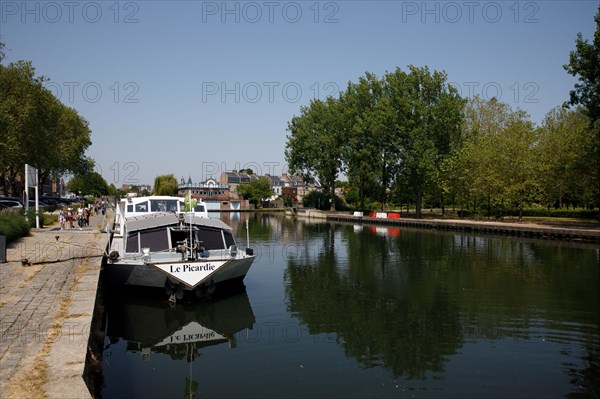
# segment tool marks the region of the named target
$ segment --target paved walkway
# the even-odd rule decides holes
[[[31,235],[9,245],[7,249],[7,263],[0,264],[0,399],[37,397],[60,398],[86,398],[91,396],[83,379],[91,323],[94,310],[102,254],[109,236],[99,231],[107,224],[105,218],[99,215],[90,217],[90,226],[82,229],[62,230],[55,226],[42,229],[32,229]],[[22,266],[22,258],[28,259],[30,265]]]

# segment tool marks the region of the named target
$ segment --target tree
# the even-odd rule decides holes
[[[522,111],[518,111],[519,117],[518,121],[509,125],[502,135],[496,137],[492,142],[495,148],[496,167],[502,183],[503,191],[503,199],[512,205],[517,205],[520,220],[522,217],[525,204],[532,201],[537,191],[537,184],[535,170],[537,163],[534,150],[537,139],[537,134],[532,122],[528,120],[528,115]]]
[[[62,104],[43,84],[46,78],[35,76],[35,70],[30,61],[18,61],[5,66],[0,64],[0,177],[9,184],[3,186],[3,192],[15,194],[15,184],[17,175],[22,173],[24,163],[37,167],[41,181],[52,175],[58,177],[68,172],[80,174],[90,171],[84,167],[89,164],[84,154],[87,148],[91,145],[90,130],[86,121],[74,110]],[[57,143],[51,146],[47,143]]]
[[[582,33],[577,33],[576,49],[570,52],[569,57],[569,63],[563,66],[568,73],[578,78],[579,82],[575,84],[574,90],[570,91],[570,98],[569,105],[575,105],[580,104],[584,106],[591,123],[593,124],[600,119],[600,4],[597,13],[594,19],[596,26],[593,42],[589,43],[587,39],[583,39]]]
[[[590,128],[593,132],[594,139],[591,150],[595,160],[592,171],[594,183],[596,190],[596,205],[600,206],[600,4],[598,10],[595,16],[596,29],[594,35],[593,42],[589,43],[587,39],[583,39],[582,33],[578,33],[576,41],[576,48],[569,55],[569,63],[563,66],[566,71],[573,76],[578,77],[579,83],[576,83],[574,89],[570,91],[570,99],[568,104],[573,105],[583,105],[588,118]]]
[[[341,150],[344,140],[340,126],[341,115],[338,101],[330,97],[324,101],[318,100],[312,100],[309,107],[302,107],[300,116],[295,116],[288,124],[288,130],[290,134],[286,145],[285,156],[291,173],[300,172],[306,176],[317,175],[325,191],[332,200],[334,198],[335,182],[342,166],[342,159]],[[331,201],[332,209],[335,209],[335,202]]]
[[[469,175],[462,178],[463,182],[468,182],[470,194],[476,199],[484,199],[488,210],[488,215],[492,214],[493,210],[506,204],[517,206],[521,215],[525,202],[531,199],[536,190],[536,173],[537,161],[535,155],[535,146],[538,140],[533,124],[526,113],[520,110],[513,111],[510,106],[493,98],[487,101],[475,96],[467,105],[465,113],[464,134],[468,138],[461,154],[460,164],[469,167]]]
[[[589,128],[589,121],[582,108],[568,110],[563,107],[557,107],[547,114],[540,129],[540,139],[537,147],[538,169],[538,180],[541,192],[541,200],[548,206],[556,206],[562,208],[565,203],[579,203],[583,202],[592,203],[594,194],[590,188],[594,188],[593,175],[589,173],[591,165],[595,165],[598,161],[590,150],[593,146],[593,137]]]
[[[254,180],[247,184],[242,184],[237,187],[238,192],[243,198],[247,200],[256,207],[259,207],[261,202],[266,199],[271,197],[274,193],[272,189],[271,183],[269,179],[265,177],[261,177]]]
[[[96,197],[109,194],[109,186],[103,177],[99,174],[95,172],[92,172],[85,175],[76,175],[67,183],[67,187],[70,192],[85,195],[92,195]]]
[[[355,182],[359,188],[360,206],[364,208],[364,199],[366,191],[370,190],[380,202],[383,211],[388,201],[389,189],[395,177],[399,156],[400,146],[397,126],[394,119],[395,115],[389,94],[386,90],[386,81],[378,78],[373,74],[367,72],[356,85],[349,84],[344,103],[348,116],[344,117],[344,121],[351,121],[352,125],[348,130],[347,139],[345,143],[344,160],[348,167],[348,174],[351,181]]]
[[[349,83],[347,89],[340,97],[340,109],[342,113],[343,129],[347,138],[342,148],[342,158],[346,168],[346,173],[351,183],[357,187],[358,193],[358,204],[360,209],[364,209],[366,196],[376,191],[378,171],[377,166],[373,161],[377,156],[377,147],[379,143],[373,139],[367,122],[369,113],[373,110],[376,101],[376,97],[372,87],[378,79],[373,75],[368,73],[363,77],[359,78],[359,83]]]
[[[427,67],[421,68],[409,66],[410,73],[406,73],[397,68],[395,72],[386,74],[386,78],[394,116],[394,126],[399,130],[397,135],[400,139],[401,150],[400,155],[400,173],[415,197],[417,218],[421,216],[423,196],[426,190],[439,187],[439,178],[443,161],[451,155],[453,150],[462,143],[461,128],[465,101],[461,98],[456,89],[446,83],[447,75],[443,72],[435,71],[431,73]]]
[[[160,175],[156,177],[155,176],[153,192],[154,195],[177,196],[178,190],[178,184],[177,180],[173,174],[168,174],[166,175]]]

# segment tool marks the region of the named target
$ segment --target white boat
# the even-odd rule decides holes
[[[219,219],[209,219],[205,204],[200,201],[187,207],[184,198],[161,196],[125,198],[117,206],[112,238],[105,268],[105,273],[107,284],[145,287],[164,288],[171,301],[182,298],[185,291],[194,292],[199,299],[213,293],[219,285],[226,283],[241,283],[255,258],[252,248],[239,251],[230,227]]]

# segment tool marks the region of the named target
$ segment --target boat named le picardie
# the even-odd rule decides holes
[[[239,250],[232,233],[232,228],[220,220],[209,218],[205,203],[193,199],[165,196],[123,198],[117,206],[112,238],[105,268],[106,279],[109,284],[163,288],[171,301],[182,298],[185,292],[193,292],[197,298],[204,298],[214,293],[217,287],[230,283],[241,284],[255,258],[253,251],[249,246],[243,251]]]

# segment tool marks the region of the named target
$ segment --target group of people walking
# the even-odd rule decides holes
[[[62,208],[59,214],[59,221],[61,228],[61,230],[66,229],[74,229],[76,223],[80,231],[84,227],[89,226],[90,210],[88,207],[79,206],[76,210],[73,208]]]

